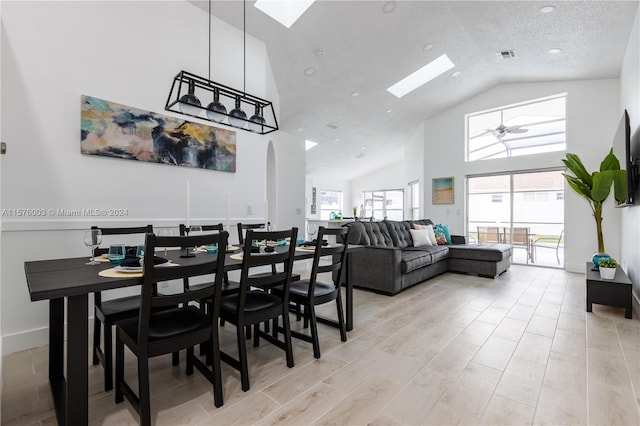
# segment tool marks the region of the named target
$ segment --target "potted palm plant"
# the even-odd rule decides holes
[[[605,252],[602,230],[602,209],[604,201],[608,198],[612,185],[614,189],[614,196],[617,202],[623,202],[626,197],[626,171],[620,169],[620,163],[611,149],[600,164],[600,170],[592,173],[588,172],[577,154],[567,153],[563,162],[571,174],[562,173],[570,187],[589,203],[596,223],[598,250],[592,260],[597,267],[599,257],[608,257]]]
[[[613,258],[609,257],[610,258],[601,258],[598,263],[601,279],[614,279],[617,265],[618,265],[617,261]]]

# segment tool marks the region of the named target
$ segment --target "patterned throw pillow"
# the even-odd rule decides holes
[[[448,228],[448,225],[438,224],[433,226],[437,242],[438,245],[442,245],[451,244],[451,239]]]

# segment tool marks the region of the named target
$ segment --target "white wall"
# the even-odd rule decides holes
[[[207,77],[207,14],[188,2],[34,2],[2,1],[2,138],[11,146],[2,171],[2,207],[7,208],[128,208],[128,216],[121,218],[3,218],[1,289],[1,320],[5,353],[46,343],[48,305],[44,302],[30,303],[23,271],[24,260],[87,255],[89,251],[82,245],[82,230],[93,224],[106,226],[143,224],[176,225],[184,221],[186,210],[185,185],[190,180],[192,222],[223,222],[226,215],[225,195],[231,193],[231,222],[263,220],[267,142],[273,140],[278,166],[277,210],[282,216],[277,222],[301,224],[294,210],[302,205],[304,190],[301,167],[304,161],[303,141],[278,132],[263,136],[237,130],[237,173],[229,173],[81,155],[79,135],[80,95],[86,94],[162,114],[173,76],[183,69]],[[212,80],[242,89],[242,32],[213,18]],[[266,49],[262,42],[247,36],[247,92],[279,103]],[[248,204],[252,205],[253,215],[246,214]]]
[[[620,77],[620,116],[625,108],[629,111],[632,142],[636,147],[640,146],[640,11],[637,11],[635,21],[627,48]],[[640,205],[622,209],[622,220],[620,237],[621,243],[621,265],[628,274],[634,286],[634,294],[637,302],[640,298],[640,244]]]
[[[469,163],[464,162],[465,114],[566,92],[567,96],[567,151],[579,154],[588,170],[596,170],[610,148],[619,120],[619,83],[617,79],[601,80],[569,81],[499,85],[463,102],[425,122],[425,152],[424,159],[425,181],[425,216],[439,222],[448,222],[454,234],[465,233],[465,176],[469,175],[514,170],[524,170],[562,166],[563,152],[505,159],[486,160]],[[565,210],[565,268],[571,271],[584,272],[585,263],[597,249],[595,225],[587,203],[567,187]],[[615,257],[619,255],[620,210],[612,208],[612,203],[608,201],[603,214],[606,251]],[[431,205],[431,178],[454,176],[455,201],[454,205]]]
[[[352,205],[358,205],[362,204],[362,191],[381,190],[400,189],[404,190],[404,218],[410,218],[410,192],[408,182],[420,181],[421,189],[424,184],[423,167],[424,137],[424,127],[421,123],[415,131],[412,137],[404,145],[397,148],[403,151],[403,160],[354,179],[350,183],[350,190],[351,196],[349,204],[344,204],[351,210]],[[422,217],[424,202],[420,199],[420,217]]]

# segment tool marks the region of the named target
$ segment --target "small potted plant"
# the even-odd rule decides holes
[[[618,264],[614,258],[608,257],[610,258],[601,258],[598,263],[601,279],[614,279],[615,275],[616,268]]]

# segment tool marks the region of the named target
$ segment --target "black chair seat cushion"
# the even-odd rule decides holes
[[[102,301],[100,309],[106,318],[116,315],[120,315],[129,316],[140,308],[140,295],[134,295],[115,299]]]
[[[211,325],[208,316],[194,306],[190,306],[186,308],[177,308],[155,312],[151,316],[149,331],[149,341],[152,342],[182,335],[190,334],[190,333],[207,328]],[[117,326],[133,341],[137,341],[138,327],[138,317],[117,322]]]
[[[308,293],[309,281],[307,280],[302,280],[291,284],[290,289],[290,295],[294,295],[299,296],[306,297]],[[319,297],[327,295],[332,293],[336,291],[335,285],[321,282],[316,282],[314,289],[314,297]]]
[[[250,291],[246,293],[245,312],[250,313],[261,311],[278,306],[282,304],[282,299],[276,295],[257,290],[258,291]],[[222,297],[221,302],[221,307],[223,311],[233,312],[237,311],[238,300],[239,294],[233,294]]]

